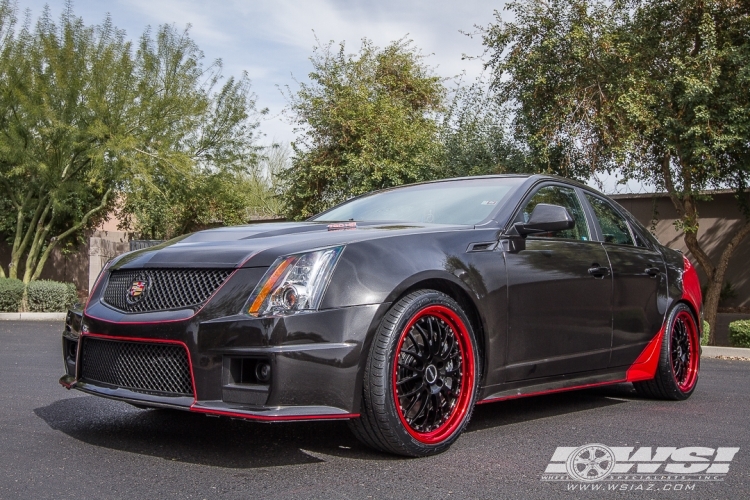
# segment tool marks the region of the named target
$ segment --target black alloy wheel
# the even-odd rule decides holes
[[[364,376],[362,412],[360,418],[351,420],[350,425],[355,435],[364,443],[379,450],[409,456],[424,456],[442,452],[455,441],[468,423],[476,397],[479,372],[479,358],[474,335],[469,320],[458,304],[446,294],[432,290],[421,290],[408,295],[396,303],[384,317],[373,341]]]
[[[688,306],[680,302],[669,314],[662,336],[659,362],[655,376],[652,380],[634,383],[637,392],[644,396],[657,399],[680,400],[687,399],[694,391],[698,380],[700,361],[700,336],[697,322],[694,315]]]

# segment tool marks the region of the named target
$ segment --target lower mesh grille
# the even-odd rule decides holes
[[[81,381],[86,382],[99,383],[148,394],[172,396],[194,396],[188,356],[185,348],[180,345],[171,344],[105,340],[94,338],[84,338],[82,342],[81,363]]]

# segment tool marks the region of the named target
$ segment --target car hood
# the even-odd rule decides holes
[[[370,239],[422,233],[430,233],[470,229],[474,226],[406,223],[357,223],[355,228],[337,229],[335,224],[327,222],[284,222],[257,224],[220,228],[197,232],[170,240],[157,246],[124,254],[113,263],[112,269],[189,267],[202,268],[228,268],[269,266],[278,256],[298,252]]]

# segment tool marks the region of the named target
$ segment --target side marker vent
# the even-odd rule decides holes
[[[470,244],[466,252],[475,252],[492,251],[496,248],[498,241],[493,241],[491,242],[479,242]]]

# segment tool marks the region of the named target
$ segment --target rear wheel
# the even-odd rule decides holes
[[[360,418],[351,420],[350,426],[355,435],[364,443],[379,450],[409,456],[426,456],[444,451],[455,441],[468,423],[475,401],[479,370],[479,363],[475,337],[467,317],[458,304],[445,294],[432,290],[422,290],[407,295],[392,307],[381,322],[371,348],[364,374],[362,412]]]
[[[687,399],[693,392],[697,384],[699,369],[700,346],[697,322],[692,312],[686,305],[681,303],[674,308],[669,316],[662,343],[658,368],[654,379],[647,381],[634,383],[637,392],[643,396],[660,399],[679,400]]]

